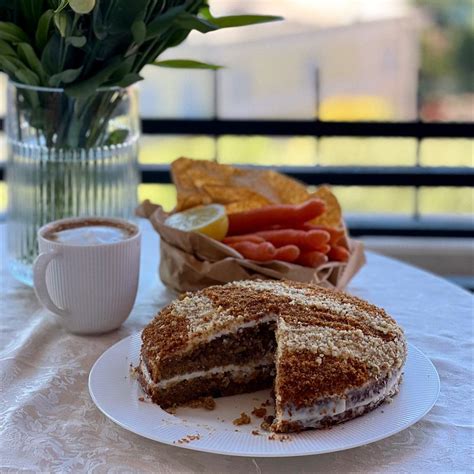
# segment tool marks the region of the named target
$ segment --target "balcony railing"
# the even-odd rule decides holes
[[[311,136],[316,138],[325,137],[398,137],[413,138],[420,141],[427,138],[474,138],[474,126],[469,123],[386,122],[327,122],[316,120],[250,120],[195,119],[143,119],[142,124],[143,133],[158,135],[205,135],[217,138],[223,135],[246,136],[256,135],[265,136]],[[289,156],[287,166],[272,167],[310,185],[325,183],[336,185],[433,187],[439,186],[462,187],[474,187],[474,168],[468,167],[395,166],[293,166]],[[474,224],[472,219],[468,218],[420,216],[416,209],[412,216],[400,217],[377,217],[365,216],[348,218],[352,235],[376,235],[462,237],[474,237]],[[142,183],[170,183],[169,165],[141,165]],[[5,164],[0,163],[0,180],[4,179]],[[0,129],[4,122],[0,119]],[[420,162],[417,156],[416,163]]]

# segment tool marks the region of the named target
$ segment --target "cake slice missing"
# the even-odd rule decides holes
[[[326,426],[353,418],[373,409],[388,398],[397,393],[406,356],[406,344],[402,330],[384,311],[357,298],[311,285],[286,281],[256,281],[235,282],[186,294],[163,309],[143,331],[140,364],[138,370],[140,384],[153,401],[165,408],[183,404],[203,396],[222,396],[254,391],[274,386],[276,416],[271,428],[279,433]]]

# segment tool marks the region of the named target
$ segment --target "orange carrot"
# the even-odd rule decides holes
[[[226,237],[221,241],[225,244],[231,244],[239,242],[247,242],[260,243],[265,242],[264,238],[255,234],[243,234],[245,235],[230,236]]]
[[[307,251],[305,252],[301,252],[300,256],[296,259],[295,263],[307,267],[316,268],[328,261],[328,257],[321,252],[317,251]]]
[[[341,246],[337,245],[332,247],[328,254],[329,260],[336,261],[345,262],[349,260],[350,254],[348,250]]]
[[[286,204],[265,206],[265,207],[228,215],[229,225],[228,235],[236,235],[250,233],[260,230],[268,229],[275,225],[290,227],[306,222],[322,214],[325,210],[325,205],[323,201],[319,199],[311,199],[301,204],[295,205]]]
[[[307,223],[305,223],[297,227],[298,229],[310,231],[311,230],[324,230],[330,234],[330,244],[335,245],[339,242],[344,235],[344,229],[339,229],[325,225],[318,225]]]
[[[262,237],[267,241],[272,243],[276,247],[281,247],[287,245],[296,245],[302,250],[317,250],[328,242],[330,238],[329,233],[321,230],[315,230],[307,231],[291,229],[282,229],[280,230],[274,230],[262,231],[255,233],[259,236]]]
[[[268,261],[274,259],[276,253],[276,249],[270,242],[256,243],[245,241],[243,242],[237,242],[228,245],[241,253],[243,257],[251,260],[262,261]]]
[[[317,249],[316,250],[324,254],[328,254],[330,252],[331,248],[332,247],[328,244],[324,244]]]
[[[283,261],[290,262],[294,262],[299,256],[301,252],[299,248],[295,245],[287,245],[276,249],[276,253],[273,259]]]

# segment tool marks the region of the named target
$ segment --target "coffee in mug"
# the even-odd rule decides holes
[[[61,243],[72,245],[81,245],[85,246],[90,245],[107,244],[122,241],[128,239],[136,233],[136,228],[130,224],[102,219],[91,220],[83,219],[78,221],[59,224],[52,227],[44,236],[46,239]]]
[[[119,219],[86,217],[65,219],[46,224],[38,232],[38,239],[40,254],[35,261],[33,271],[34,285],[37,296],[44,306],[52,312],[60,316],[63,326],[71,332],[79,334],[97,334],[110,331],[119,327],[129,315],[135,302],[139,279],[140,247],[141,234],[137,226],[127,221]]]

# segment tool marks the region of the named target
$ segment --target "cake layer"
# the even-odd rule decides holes
[[[284,433],[297,432],[310,429],[326,428],[358,417],[370,412],[380,406],[386,399],[380,399],[369,404],[355,408],[349,409],[338,415],[332,416],[328,416],[320,420],[316,421],[309,419],[304,422],[300,421],[295,421],[283,420],[278,423],[274,423],[271,427],[272,431],[279,433]],[[397,395],[399,387],[397,385],[397,390],[392,393],[391,396]]]
[[[232,364],[241,366],[248,363],[257,361],[268,355],[275,353],[275,322],[269,322],[257,325],[254,321],[252,324],[239,329],[233,333],[218,336],[207,342],[199,344],[190,351],[178,357],[174,356],[165,357],[157,361],[149,357],[146,351],[142,353],[142,358],[145,362],[154,382],[168,379],[175,376],[197,371],[205,371],[215,367],[227,366]]]
[[[138,378],[144,390],[151,398],[153,402],[158,404],[163,408],[182,405],[201,397],[209,396],[216,397],[233,395],[255,391],[271,387],[275,374],[274,364],[264,360],[262,365],[251,364],[244,366],[235,366],[219,367],[206,371],[195,372],[184,376],[180,376],[158,383],[153,382],[143,363],[138,367]]]
[[[278,432],[285,432],[290,426],[292,431],[313,428],[317,428],[336,424],[358,416],[366,412],[368,408],[372,409],[393,396],[397,393],[402,379],[402,370],[396,370],[382,377],[378,380],[365,384],[359,388],[349,390],[341,397],[324,398],[315,402],[312,406],[296,408],[292,403],[285,405],[277,403],[276,414],[272,429]]]

